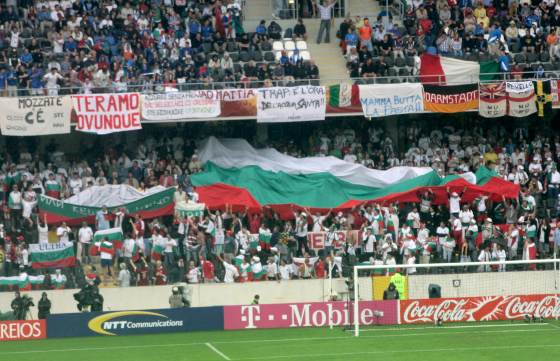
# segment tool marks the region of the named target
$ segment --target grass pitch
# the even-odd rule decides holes
[[[166,360],[181,361],[185,360],[202,361],[302,360],[307,361],[340,360],[363,360],[404,361],[431,360],[438,361],[505,360],[510,361],[533,360],[560,360],[560,325],[555,321],[545,323],[494,323],[472,324],[449,324],[439,327],[428,325],[415,325],[407,327],[377,327],[364,329],[359,337],[354,337],[353,333],[337,328],[331,330],[326,328],[232,331],[163,334],[156,335],[73,338],[18,342],[4,342],[0,344],[0,360],[37,361],[145,361]]]

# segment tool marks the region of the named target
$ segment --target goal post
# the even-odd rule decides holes
[[[377,316],[377,324],[399,324],[512,320],[527,320],[558,318],[560,314],[560,259],[542,259],[537,260],[497,261],[481,262],[373,265],[357,265],[353,267],[353,279],[352,322],[355,336],[359,336],[365,308],[372,307],[377,309],[366,311]],[[390,283],[397,283],[398,300],[389,301],[383,300],[383,294]],[[371,279],[371,289],[365,286],[363,280],[365,276]],[[395,291],[388,291],[388,296],[395,296]],[[384,312],[378,309],[390,310]]]

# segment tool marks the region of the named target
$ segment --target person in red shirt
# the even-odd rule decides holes
[[[212,262],[208,260],[204,260],[202,256],[201,255],[199,259],[202,267],[202,271],[204,282],[208,282],[210,283],[214,282],[215,276],[215,270],[214,266]]]
[[[319,258],[316,262],[314,266],[316,279],[317,278],[325,278],[326,273],[325,270],[325,264],[323,260],[324,259]]]

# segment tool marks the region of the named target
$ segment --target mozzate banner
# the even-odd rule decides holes
[[[76,95],[72,96],[73,109],[75,113],[77,125],[76,130],[90,133],[103,134],[141,129],[141,114],[140,110],[141,98],[139,93],[124,93],[120,94],[106,94],[84,95]]]
[[[359,95],[362,106],[364,116],[369,117],[379,117],[403,114],[418,113],[423,112],[424,108],[422,94],[422,84],[418,83],[402,83],[398,84],[359,85]]]
[[[447,86],[431,85],[425,85],[423,86],[424,90],[424,109],[427,111],[443,113],[451,113],[464,112],[468,110],[478,109],[479,105],[479,101],[478,84],[452,85]]]
[[[0,109],[2,109],[0,116],[0,126],[2,134],[6,136],[34,136],[70,133],[71,98],[68,96],[38,96],[36,97],[22,97],[0,98]]]
[[[295,303],[237,306],[224,306],[224,329],[229,330],[271,328],[289,328],[335,326],[353,325],[353,309],[348,307],[348,302],[317,302],[315,303]],[[390,324],[397,324],[398,317],[397,301],[361,301],[359,305],[359,321],[361,325]]]
[[[548,318],[560,317],[560,299],[553,295],[521,295],[519,296],[494,296],[459,298],[424,299],[400,301],[400,312],[399,323],[404,324],[433,322],[440,320],[447,322],[489,321],[502,320],[517,320],[529,316]]]
[[[326,113],[326,91],[322,86],[307,86],[286,87],[268,88],[257,89],[257,122],[264,123],[309,121],[324,120]]]
[[[0,341],[15,341],[39,339],[43,339],[47,337],[45,320],[39,320],[17,321],[0,321]]]
[[[211,118],[220,116],[220,101],[212,92],[200,91],[190,91],[188,92],[170,92],[161,94],[145,95],[142,96],[142,118],[149,121],[185,120]]]

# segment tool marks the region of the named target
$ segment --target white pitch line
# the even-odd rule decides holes
[[[410,354],[417,352],[427,353],[428,352],[443,352],[487,350],[528,349],[535,349],[548,347],[553,348],[560,348],[560,344],[546,344],[542,345],[516,345],[498,346],[476,347],[452,348],[417,349],[394,350],[378,351],[349,352],[347,353],[328,353],[306,354],[280,355],[274,356],[256,357],[237,359],[232,361],[259,360],[290,359],[300,359],[314,357],[323,357],[327,358],[331,357],[354,356],[362,355],[391,354],[405,353]]]
[[[190,343],[178,343],[135,345],[125,345],[98,347],[70,348],[64,349],[31,350],[19,351],[12,351],[0,352],[0,356],[14,354],[40,354],[45,353],[68,352],[99,351],[108,350],[131,349],[137,349],[163,347],[192,346],[208,345],[204,342],[194,342]],[[387,338],[392,337],[421,336],[446,335],[477,333],[495,333],[518,332],[557,332],[556,329],[539,329],[505,330],[478,330],[450,332],[442,332],[447,329],[442,327],[440,332],[402,333],[398,333],[383,335],[377,335],[361,336],[355,339]],[[237,344],[260,343],[291,342],[326,341],[348,339],[354,339],[348,336],[325,337],[293,338],[267,339],[256,339],[228,341],[213,341],[213,344]],[[449,327],[448,330],[457,327]],[[541,325],[539,324],[527,324],[530,325]],[[546,323],[542,325],[553,325]]]
[[[206,343],[204,344],[214,352],[220,356],[224,359],[228,361],[231,361],[231,359],[226,355],[215,347],[210,343]]]
[[[487,325],[469,325],[447,326],[443,326],[439,327],[433,326],[413,327],[391,328],[384,328],[384,327],[368,329],[360,329],[360,333],[363,332],[371,332],[378,331],[376,332],[397,331],[413,330],[434,329],[440,329],[444,330],[453,329],[483,328],[511,327],[539,326],[550,325],[547,323],[534,323],[530,324],[509,324]],[[348,332],[354,332],[354,330],[345,330]]]

